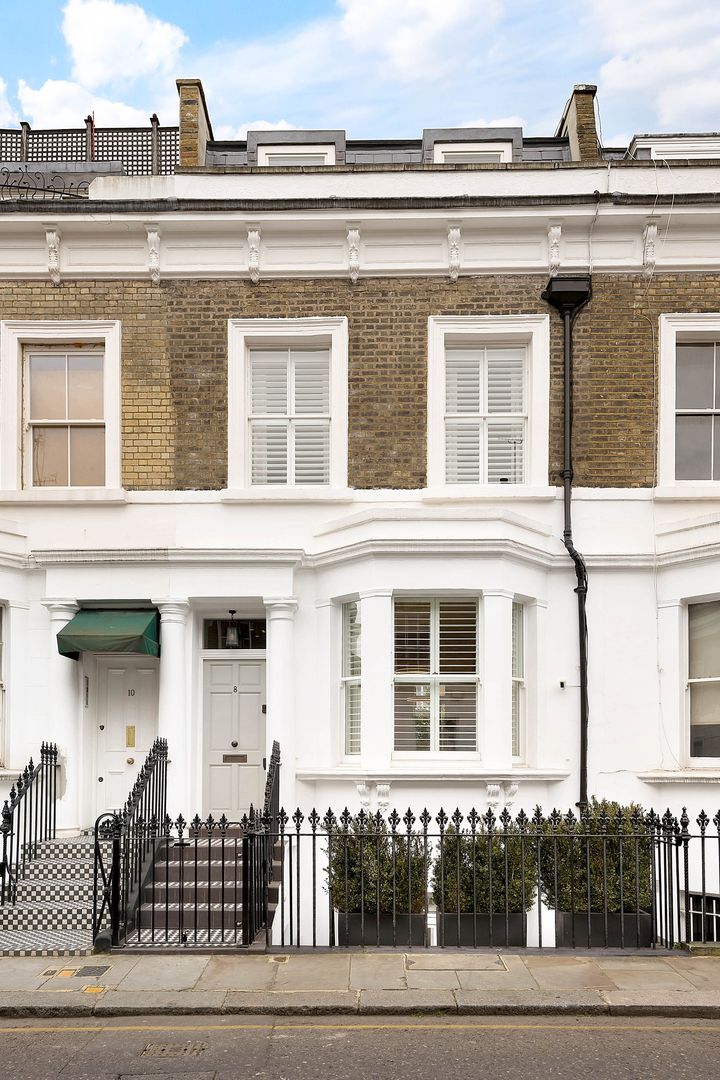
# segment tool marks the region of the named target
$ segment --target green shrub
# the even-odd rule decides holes
[[[427,864],[421,836],[389,832],[385,823],[371,817],[363,819],[353,818],[347,831],[338,826],[328,833],[330,880],[333,905],[338,911],[354,913],[365,912],[398,913],[418,914],[425,911],[427,887]]]
[[[607,894],[607,912],[649,910],[652,897],[652,871],[651,836],[642,808],[636,804],[624,806],[612,801],[593,799],[580,819],[555,817],[555,828],[548,822],[543,828],[544,836],[540,843],[540,869],[542,898],[549,907],[562,911],[586,912],[588,908],[588,885],[591,912],[605,911],[603,896]],[[620,900],[622,878],[622,906]]]
[[[482,821],[475,833],[459,832],[451,824],[440,842],[440,850],[433,866],[432,886],[435,903],[441,912],[481,913],[520,912],[531,909],[536,893],[536,861],[532,838],[527,833],[523,844],[518,827],[514,824],[500,825],[490,834]]]

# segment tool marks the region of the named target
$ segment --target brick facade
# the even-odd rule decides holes
[[[123,484],[130,489],[219,489],[226,485],[227,409],[227,318],[325,316],[346,315],[349,322],[349,480],[352,487],[422,488],[426,475],[427,316],[443,314],[516,314],[549,310],[539,297],[547,279],[544,275],[462,277],[455,285],[441,278],[365,279],[356,284],[334,279],[262,281],[255,287],[245,280],[164,282],[157,288],[145,282],[68,282],[59,288],[40,282],[0,282],[0,317],[23,319],[118,319],[122,321]],[[717,311],[720,303],[720,274],[657,274],[650,283],[639,275],[594,275],[592,301],[580,314],[575,325],[574,442],[575,483],[585,486],[632,487],[653,485],[655,470],[657,317],[663,312]],[[558,484],[562,455],[562,331],[558,315],[551,311],[551,412],[550,481]]]

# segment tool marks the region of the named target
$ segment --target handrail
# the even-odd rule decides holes
[[[49,839],[54,839],[56,834],[57,779],[56,774],[58,751],[57,744],[42,742],[39,763],[35,765],[32,758],[10,790],[9,799],[5,800],[0,820],[0,833],[2,837],[2,861],[0,865],[0,904],[16,902],[18,881],[24,876],[27,865],[36,857],[39,844]]]
[[[122,932],[132,918],[136,906],[144,868],[153,835],[163,828],[167,813],[167,781],[168,743],[164,738],[157,738],[149,752],[125,803],[118,811],[102,814],[96,819],[94,832],[95,850],[93,901],[93,941],[97,940],[108,913],[110,918],[111,945],[119,945]],[[110,861],[103,851],[103,841],[112,843]]]
[[[275,820],[279,809],[280,747],[279,743],[276,739],[273,744],[268,766],[264,796],[263,813],[263,818]]]

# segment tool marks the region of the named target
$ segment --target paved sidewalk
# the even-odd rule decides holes
[[[686,1016],[720,1018],[720,956],[692,956],[679,952],[617,954],[604,951],[576,953],[442,950],[407,952],[368,951],[362,952],[320,952],[312,954],[152,955],[115,954],[83,958],[0,957],[0,1017],[119,1016],[161,1014],[225,1014],[248,1013],[281,1015],[326,1014],[589,1014]]]

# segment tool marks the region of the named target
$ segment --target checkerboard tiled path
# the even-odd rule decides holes
[[[45,842],[39,845],[36,858],[26,866],[24,877],[18,882],[16,903],[0,907],[0,955],[86,955],[92,951],[92,917],[94,860],[92,835],[82,835]]]

